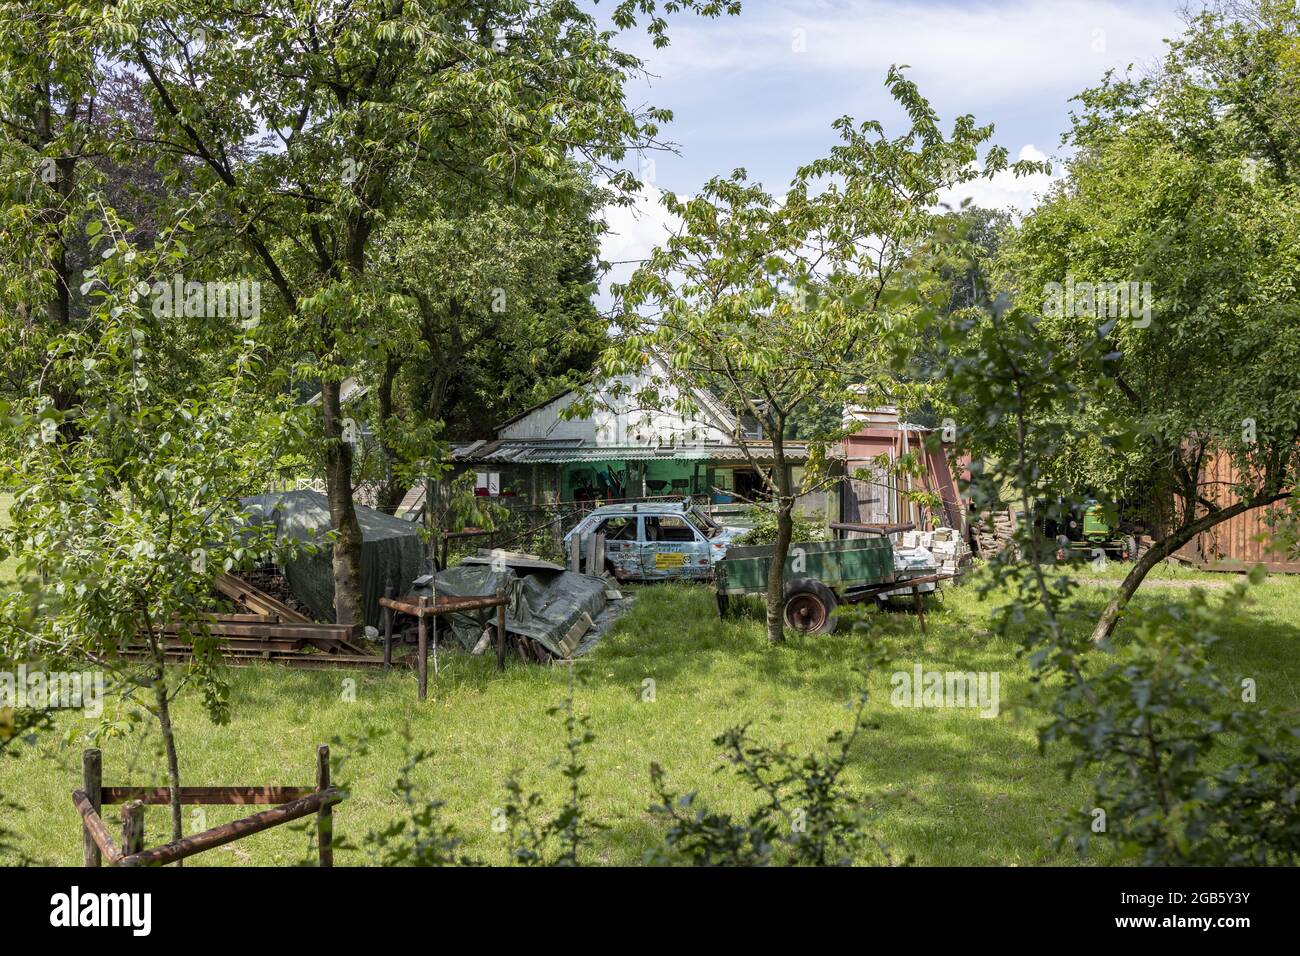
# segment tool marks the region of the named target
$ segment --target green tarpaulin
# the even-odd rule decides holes
[[[286,580],[295,597],[305,605],[319,621],[335,621],[332,545],[327,537],[332,529],[327,499],[320,493],[306,489],[252,496],[241,501],[249,515],[251,523],[273,522],[277,537],[320,543],[314,554],[303,554],[287,563],[284,568]],[[390,584],[398,595],[407,593],[418,576],[431,570],[417,525],[358,504],[356,511],[362,534],[361,563],[361,590],[365,624],[378,626],[380,619],[379,601]]]
[[[602,578],[568,571],[534,570],[520,576],[510,569],[496,570],[485,564],[463,564],[435,574],[434,583],[438,597],[472,597],[493,595],[501,588],[507,592],[506,631],[532,638],[558,658],[571,658],[584,650],[601,632],[614,615],[606,597],[607,582]],[[467,649],[473,649],[487,626],[495,622],[496,608],[445,615],[458,642]],[[428,587],[414,589],[414,595],[430,594]]]

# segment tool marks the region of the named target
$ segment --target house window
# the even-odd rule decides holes
[[[500,496],[500,472],[478,472],[476,476],[476,484],[475,495],[480,496]]]

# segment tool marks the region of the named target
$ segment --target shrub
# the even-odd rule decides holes
[[[1294,865],[1300,857],[1300,725],[1253,703],[1252,693],[1222,681],[1206,652],[1217,642],[1216,623],[1237,610],[1245,595],[1245,585],[1237,585],[1219,608],[1211,606],[1204,592],[1195,589],[1186,605],[1166,605],[1130,615],[1125,642],[1097,675],[1070,681],[1055,702],[1053,720],[1041,733],[1042,744],[1063,741],[1074,749],[1066,764],[1067,773],[1093,772],[1093,803],[1068,820],[1060,838],[1085,854],[1092,840],[1111,841],[1144,865]]]

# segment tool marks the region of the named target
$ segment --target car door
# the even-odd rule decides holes
[[[605,536],[605,548],[606,560],[614,567],[615,577],[640,577],[642,564],[640,551],[639,522],[635,515],[615,515],[606,519],[595,530]],[[590,573],[600,573],[598,569]]]
[[[709,546],[707,540],[682,516],[675,513],[643,516],[643,540],[641,546],[642,574],[646,579],[691,578],[707,576],[710,571]]]

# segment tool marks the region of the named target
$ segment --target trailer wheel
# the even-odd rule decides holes
[[[795,579],[785,583],[784,591],[784,621],[787,626],[803,633],[820,634],[833,632],[837,622],[835,613],[838,602],[833,592],[821,582],[814,579]]]

